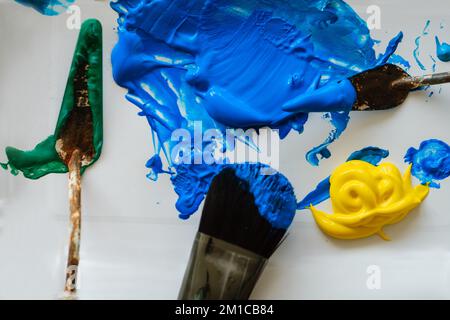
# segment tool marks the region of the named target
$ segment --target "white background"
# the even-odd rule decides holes
[[[176,197],[167,175],[155,183],[146,179],[145,161],[153,154],[149,131],[145,118],[136,117],[137,109],[124,99],[125,90],[116,86],[111,77],[110,52],[116,41],[116,16],[106,1],[78,0],[83,20],[94,17],[102,21],[104,32],[104,150],[100,160],[83,178],[83,222],[79,297],[85,299],[99,298],[176,299],[199,219],[198,214],[188,221],[179,221],[174,205]],[[308,211],[299,211],[285,243],[273,256],[252,297],[256,299],[345,299],[450,298],[450,184],[446,181],[440,190],[434,190],[420,208],[414,211],[402,223],[385,228],[393,241],[386,242],[377,237],[354,241],[341,241],[330,239],[319,231]],[[9,145],[29,149],[53,132],[64,90],[78,32],[66,28],[67,14],[50,18],[8,0],[0,0],[0,150]],[[0,298],[24,298],[52,299],[61,296],[68,232],[67,176],[53,174],[37,181],[32,181],[0,171],[0,267]],[[329,132],[320,115],[312,116],[303,135],[291,134],[281,145],[281,170],[293,183],[299,200],[352,152],[369,145],[387,148],[392,152],[389,160],[397,164],[402,171],[406,168],[402,158],[407,148],[429,138],[439,138],[449,142],[450,84],[429,99],[426,92],[413,93],[403,106],[395,110],[376,113],[353,113],[349,127],[340,139],[331,146],[333,157],[314,169],[304,159],[305,152],[322,141]],[[406,34],[398,52],[412,63],[411,73],[422,74],[412,59],[415,37],[419,35],[428,19],[432,21],[429,35],[423,39],[422,54],[427,67],[431,66],[429,54],[435,55],[434,34],[440,34],[443,41],[450,41],[450,13],[448,0],[361,1],[351,0],[350,4],[366,19],[366,8],[373,4],[381,6],[382,29],[373,31],[374,37],[383,41],[378,51],[383,51],[388,40],[402,29]],[[368,278],[367,267],[377,265],[381,271],[381,290],[368,290],[366,283]],[[450,64],[438,63],[437,71],[450,70]],[[1,150],[0,161],[7,159]],[[442,21],[445,29],[438,27]]]

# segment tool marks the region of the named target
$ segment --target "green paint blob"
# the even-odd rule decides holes
[[[88,63],[89,67],[87,75],[88,81],[88,97],[91,108],[93,121],[93,140],[95,153],[92,162],[88,165],[82,167],[82,173],[90,166],[97,161],[101,153],[103,141],[103,132],[102,69],[102,28],[100,22],[94,19],[83,22],[74,55],[64,96],[54,134],[50,136],[39,144],[31,151],[24,151],[11,147],[6,147],[6,152],[9,162],[6,164],[0,164],[4,169],[10,168],[12,174],[16,175],[21,171],[25,177],[32,179],[37,179],[51,173],[67,173],[68,169],[66,165],[60,158],[55,148],[56,142],[60,132],[74,107],[74,78],[78,68],[81,63]]]

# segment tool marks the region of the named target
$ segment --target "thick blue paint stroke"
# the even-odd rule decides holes
[[[314,190],[298,203],[297,208],[298,210],[309,208],[310,205],[316,205],[330,198],[330,176],[321,181]],[[381,160],[385,158],[389,155],[389,151],[375,147],[367,147],[361,150],[353,152],[346,161],[357,160],[365,161],[374,165],[377,165]]]
[[[403,39],[403,32],[400,32],[396,37],[391,40],[384,55],[385,56],[380,56],[378,64],[382,65],[380,64],[390,63],[399,65],[403,67],[407,70],[409,70],[411,66],[409,62],[401,56],[394,53],[397,49],[399,44]]]
[[[397,49],[399,44],[403,39],[404,36],[402,31],[397,36],[392,39],[389,43],[385,53],[379,57],[378,61],[378,65],[383,65],[387,63],[390,59]]]
[[[430,187],[436,188],[440,188],[440,184],[435,181],[438,180],[442,180],[446,178],[450,175],[450,146],[441,140],[432,139],[421,142],[418,150],[412,147],[408,149],[404,158],[406,163],[412,164],[412,175],[419,179],[422,184],[429,183]]]
[[[436,43],[437,50],[436,48],[438,58],[442,61],[445,62],[449,62],[450,60],[450,44],[443,42],[442,44],[441,42],[437,36],[435,37]]]
[[[119,0],[111,5],[118,14],[118,42],[112,53],[113,75],[116,82],[128,90],[127,99],[139,108],[151,127],[157,153],[163,152],[171,166],[173,160],[170,155],[177,142],[171,141],[172,130],[183,128],[193,133],[193,121],[202,121],[203,130],[214,128],[224,131],[228,128],[258,128],[266,126],[279,130],[282,139],[292,130],[302,133],[309,112],[325,112],[325,117],[334,127],[328,138],[306,155],[308,161],[316,166],[321,158],[328,158],[331,154],[327,147],[345,131],[349,118],[348,113],[356,97],[354,90],[347,79],[357,73],[372,68],[389,60],[401,39],[401,34],[391,41],[384,55],[377,58],[373,48],[374,42],[364,21],[343,0],[267,0],[263,1],[253,0]],[[189,168],[208,181],[208,170],[198,166]],[[152,178],[162,169],[156,164],[150,164]],[[191,210],[177,206],[183,216],[191,215]],[[198,198],[192,197],[192,206],[197,207]],[[180,166],[174,171],[179,174]]]
[[[52,16],[65,12],[69,5],[76,0],[14,0],[17,2],[26,6],[32,7],[32,8],[45,15]]]

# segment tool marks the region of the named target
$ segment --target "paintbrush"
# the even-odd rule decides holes
[[[179,300],[241,300],[248,299],[262,272],[268,260],[283,240],[295,213],[295,207],[287,215],[288,224],[281,228],[275,227],[263,216],[255,203],[255,197],[250,190],[248,181],[238,178],[233,168],[226,168],[215,177],[210,187],[206,198],[198,231],[193,245],[189,262],[179,294]],[[267,196],[264,202],[274,207],[283,206],[288,202],[281,194],[288,194],[294,198],[292,188],[276,176],[261,176],[257,179],[263,182],[264,187],[262,191]],[[260,170],[259,166],[249,166],[249,170]]]
[[[427,86],[441,84],[450,82],[450,72],[441,73],[422,76],[411,76],[401,68],[392,64],[385,64],[385,65],[360,73],[350,78],[350,80],[357,93],[357,98],[352,110],[357,111],[365,111],[384,110],[394,108],[402,104],[406,99],[411,91]]]

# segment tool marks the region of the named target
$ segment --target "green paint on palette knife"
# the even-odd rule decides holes
[[[60,132],[74,107],[74,89],[73,82],[78,66],[85,61],[89,64],[87,76],[88,80],[88,97],[91,108],[93,121],[93,140],[95,152],[91,163],[82,167],[82,173],[90,166],[97,161],[101,153],[103,141],[103,133],[102,68],[102,28],[100,22],[94,19],[90,19],[85,21],[82,25],[73,58],[62,104],[54,133],[36,146],[33,150],[28,151],[24,151],[11,147],[6,147],[6,153],[9,163],[0,165],[5,169],[10,168],[12,174],[16,175],[21,171],[26,178],[33,179],[38,179],[50,173],[67,173],[68,169],[66,165],[60,158],[55,148],[56,142]]]

